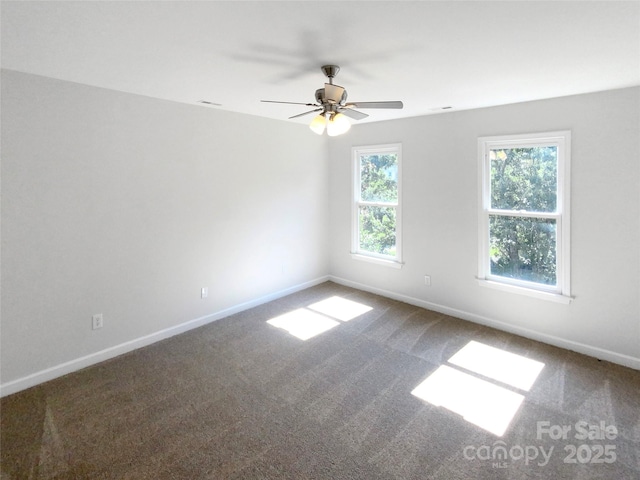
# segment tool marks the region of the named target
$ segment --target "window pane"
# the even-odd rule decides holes
[[[557,146],[552,146],[500,149],[490,149],[491,173],[491,207],[495,209],[518,210],[544,212],[556,212],[557,199]]]
[[[389,202],[396,203],[398,199],[398,171],[397,154],[387,154],[360,155],[361,191],[361,200],[365,201],[384,202]]]
[[[396,212],[395,207],[359,206],[359,248],[364,251],[391,256],[396,256]]]
[[[490,215],[490,274],[548,285],[556,285],[556,219],[540,219],[521,217],[510,217]]]

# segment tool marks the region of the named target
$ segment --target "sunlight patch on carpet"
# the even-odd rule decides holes
[[[472,340],[447,360],[450,365],[442,365],[410,393],[436,406],[440,406],[460,415],[467,421],[498,436],[503,436],[524,399],[523,395],[494,382],[526,392],[530,390],[544,367],[544,363]]]
[[[341,321],[349,321],[367,312],[372,310],[372,307],[337,296],[334,296],[310,305],[307,308]]]
[[[337,296],[333,296],[323,300],[274,318],[267,321],[268,324],[286,331],[292,335],[300,339],[305,341],[323,333],[337,326],[342,322],[346,322],[372,310],[372,307]]]
[[[502,436],[505,432],[524,399],[523,395],[517,393],[445,365],[442,365],[411,392],[415,396],[424,400],[436,406],[441,406],[460,415],[467,421],[498,436]]]
[[[302,308],[301,308],[274,318],[267,321],[267,323],[275,327],[285,330],[292,335],[300,339],[305,341],[329,330],[340,324],[338,322],[318,313]]]
[[[449,359],[449,363],[509,385],[525,391],[529,391],[543,368],[543,363],[501,349],[493,347],[475,341],[471,341]]]

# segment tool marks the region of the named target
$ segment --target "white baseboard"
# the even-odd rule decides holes
[[[339,277],[328,275],[282,290],[255,299],[133,340],[84,356],[0,385],[0,398],[87,367],[199,327],[215,321],[330,280],[336,283],[383,296],[417,306],[525,337],[534,340],[608,361],[638,370],[640,370],[640,359],[630,356],[523,328],[471,313],[386,290],[368,286]]]
[[[248,301],[243,303],[166,329],[96,352],[35,373],[0,385],[0,397],[6,396],[87,367],[157,342],[240,312],[330,280],[328,275],[313,280]]]
[[[365,291],[413,305],[490,327],[544,343],[590,356],[635,369],[640,371],[640,358],[627,355],[543,333],[506,323],[468,312],[433,303],[427,301],[366,285],[339,277],[330,275],[329,280],[342,285]]]

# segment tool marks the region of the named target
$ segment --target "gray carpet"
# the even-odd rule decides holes
[[[640,479],[640,372],[328,282],[3,399],[1,403],[1,480],[28,479],[443,479]],[[501,437],[455,413],[456,407],[436,406],[410,392],[437,371],[455,370],[467,378],[525,397]],[[456,366],[450,359],[472,341],[545,364],[529,391],[497,380],[474,365]],[[318,313],[317,302],[336,296],[371,308],[348,321],[331,312]],[[296,327],[315,319],[334,327],[304,341],[284,329],[288,320]],[[463,388],[454,396],[458,406],[479,403],[483,394]],[[565,438],[550,438],[562,428],[569,429]],[[435,391],[436,395],[455,386],[453,380]],[[592,438],[575,438],[586,428]],[[540,422],[548,429],[539,432]]]

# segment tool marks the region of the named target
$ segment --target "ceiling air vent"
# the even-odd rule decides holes
[[[205,100],[200,100],[196,103],[199,103],[212,106],[222,106],[221,104]]]

